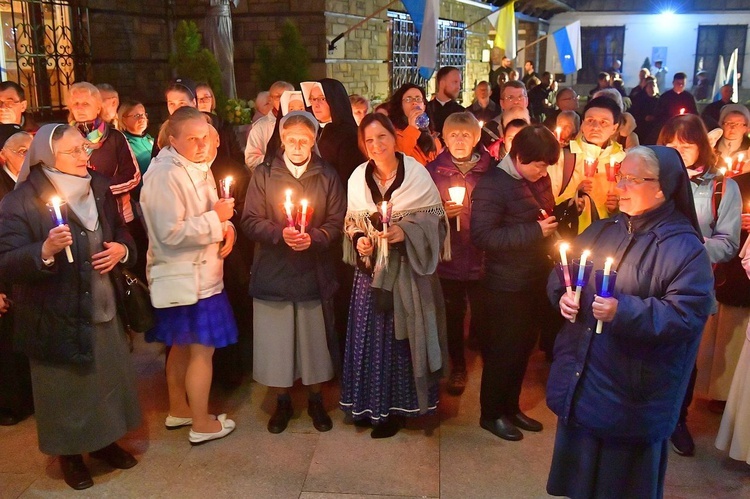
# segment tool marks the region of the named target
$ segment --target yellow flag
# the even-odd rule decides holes
[[[496,25],[495,47],[499,47],[504,50],[505,56],[514,59],[516,55],[516,39],[517,41],[515,18],[514,1],[510,1],[506,6],[499,10]]]

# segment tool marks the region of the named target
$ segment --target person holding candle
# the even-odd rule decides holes
[[[636,125],[633,115],[625,111],[625,106],[622,95],[616,88],[607,88],[596,92],[592,98],[605,97],[612,99],[620,107],[621,113],[619,127],[611,139],[617,142],[626,150],[639,145],[639,137],[634,132]]]
[[[521,130],[514,139],[512,148],[497,168],[493,168],[480,178],[472,194],[471,239],[474,245],[485,254],[485,274],[481,281],[481,309],[485,315],[482,321],[482,356],[484,363],[480,395],[481,411],[480,426],[503,439],[514,441],[524,438],[519,428],[529,431],[542,431],[542,424],[523,413],[519,405],[520,392],[529,357],[536,341],[538,327],[545,328],[553,318],[552,309],[544,303],[544,282],[552,267],[549,255],[553,252],[554,233],[558,225],[554,217],[540,219],[540,209],[552,214],[554,203],[547,168],[558,161],[560,146],[552,132],[542,125],[530,125]]]
[[[397,151],[397,130],[386,116],[375,113],[364,117],[359,130],[360,146],[371,159],[354,170],[348,184],[348,208],[345,222],[344,257],[346,262],[356,267],[346,342],[340,404],[357,426],[373,426],[371,438],[388,438],[398,433],[405,419],[437,411],[439,378],[447,367],[447,347],[443,298],[436,272],[439,259],[450,257],[447,218],[440,194],[429,174],[416,159]],[[389,206],[390,220],[386,236],[382,228],[382,202]],[[382,254],[386,241],[389,246],[389,258],[383,262]]]
[[[717,154],[722,158],[731,157],[733,162],[738,160],[738,156],[742,155],[744,159],[750,159],[749,155],[750,145],[750,136],[748,136],[748,127],[750,124],[750,112],[746,106],[742,104],[729,104],[722,107],[720,113],[719,122],[722,132],[721,136],[716,143],[715,149]],[[736,168],[730,168],[744,171],[744,161]]]
[[[717,265],[727,262],[736,256],[739,249],[742,202],[738,185],[733,179],[722,176],[717,170],[718,159],[710,147],[707,133],[701,119],[693,114],[673,117],[665,124],[659,136],[658,143],[676,149],[687,168],[704,243],[712,264]],[[686,423],[688,408],[692,400],[693,391],[716,400],[726,400],[732,375],[724,375],[726,369],[735,366],[740,354],[741,342],[731,340],[733,336],[740,338],[748,317],[744,309],[715,305],[702,337],[696,371],[692,376],[683,404],[680,419],[672,439],[673,450],[681,455],[691,456],[694,452],[694,444]],[[716,286],[723,284],[722,272],[717,272]]]
[[[85,452],[115,468],[127,469],[138,464],[133,456],[115,442],[140,425],[140,412],[124,323],[119,262],[131,267],[136,258],[136,249],[118,210],[108,177],[88,169],[87,142],[74,126],[54,124],[41,127],[32,142],[19,175],[17,188],[5,196],[0,207],[0,281],[14,285],[15,340],[18,347],[29,356],[39,445],[43,453],[58,456],[65,482],[74,489],[90,488],[94,483],[81,455]],[[64,200],[67,211],[67,222],[59,226],[48,207],[54,196]],[[65,256],[65,248],[71,248],[74,258],[71,264]]]
[[[435,159],[442,150],[442,143],[434,138],[431,132],[431,125],[425,126],[418,118],[425,114],[426,96],[423,87],[410,83],[405,83],[396,91],[388,102],[388,115],[397,132],[397,151],[412,157],[424,165]]]
[[[324,407],[321,389],[323,383],[333,378],[339,355],[333,316],[333,296],[337,288],[335,265],[335,255],[340,243],[346,205],[345,192],[337,171],[320,157],[315,149],[318,122],[311,114],[303,111],[292,111],[279,120],[282,148],[272,163],[259,165],[251,178],[241,221],[242,230],[257,246],[251,274],[250,293],[253,299],[254,342],[253,355],[253,376],[256,381],[272,388],[276,393],[276,408],[267,425],[268,432],[281,433],[286,429],[294,411],[289,390],[299,378],[308,389],[308,412],[317,431],[324,432],[332,429],[332,421]],[[286,211],[293,202],[293,225],[289,225]]]
[[[619,215],[594,223],[575,240],[573,254],[589,248],[596,268],[602,268],[607,257],[612,257],[617,273],[613,298],[596,297],[594,278],[585,286],[579,306],[555,273],[549,276],[547,290],[550,301],[558,307],[566,321],[558,336],[547,386],[547,406],[559,417],[547,489],[550,495],[585,498],[615,494],[624,497],[662,497],[667,464],[669,439],[679,418],[679,405],[695,361],[702,329],[711,310],[713,278],[708,254],[703,243],[688,178],[678,153],[669,147],[635,147],[629,151],[618,174]],[[605,323],[601,335],[594,332],[597,319]]]
[[[581,119],[579,114],[574,111],[561,111],[557,116],[555,124],[556,124],[556,130],[559,128],[559,133],[556,131],[556,135],[562,147],[569,147],[570,141],[577,137],[579,133],[581,125]]]
[[[236,343],[238,332],[223,282],[224,259],[231,253],[236,239],[235,227],[229,221],[233,213],[234,199],[219,199],[209,161],[214,153],[209,125],[204,114],[189,105],[176,109],[162,126],[158,140],[160,151],[144,177],[141,201],[149,237],[147,276],[155,309],[156,326],[146,334],[147,341],[157,341],[171,347],[166,360],[166,373],[169,398],[169,411],[164,424],[170,430],[190,425],[189,442],[197,444],[224,437],[234,430],[236,424],[224,414],[214,416],[208,412],[209,391],[213,374],[212,359],[215,349]],[[189,296],[175,303],[175,296]]]
[[[478,145],[481,132],[476,118],[469,112],[451,114],[444,123],[443,136],[447,148],[426,166],[438,189],[448,218],[457,222],[451,225],[451,260],[440,262],[437,269],[445,303],[449,351],[451,362],[451,372],[447,385],[447,392],[452,395],[461,395],[466,387],[467,373],[464,352],[464,322],[468,301],[472,314],[472,330],[477,331],[481,314],[479,310],[479,279],[481,275],[482,252],[471,243],[471,195],[478,181],[488,170],[493,162],[483,146]],[[461,196],[457,202],[452,196],[455,189]]]

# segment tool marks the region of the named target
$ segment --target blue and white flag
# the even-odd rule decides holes
[[[434,72],[437,61],[437,45],[439,10],[439,0],[402,0],[404,6],[411,18],[420,37],[418,52],[418,59],[417,63],[420,76],[426,79],[430,79]]]
[[[581,37],[580,33],[581,29],[580,21],[577,21],[553,33],[552,35],[554,39],[563,73],[567,75],[574,73],[582,68],[581,43]]]

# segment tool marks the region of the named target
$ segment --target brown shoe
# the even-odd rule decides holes
[[[61,469],[66,483],[72,488],[76,490],[82,490],[92,487],[94,484],[88,469],[84,463],[81,455],[59,455]]]
[[[459,372],[452,372],[449,378],[448,382],[446,386],[446,390],[450,395],[457,396],[461,395],[464,391],[467,383],[467,375],[466,371],[461,371]]]
[[[118,469],[129,469],[135,466],[138,462],[134,457],[134,456],[123,449],[116,443],[113,443],[101,449],[90,453],[90,456],[104,461],[112,467]]]

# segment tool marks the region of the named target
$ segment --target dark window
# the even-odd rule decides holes
[[[714,82],[718,66],[719,56],[723,56],[725,67],[729,62],[732,53],[735,49],[739,49],[738,60],[738,73],[743,74],[743,70],[747,29],[747,25],[699,25],[698,30],[696,57],[696,71],[700,68],[702,59],[702,69],[706,71],[710,87]]]
[[[388,15],[390,23],[389,29],[391,53],[391,79],[390,83],[391,93],[405,83],[413,83],[426,88],[427,81],[419,76],[417,64],[419,36],[409,15],[405,13],[389,11]],[[449,66],[457,67],[461,72],[463,78],[466,62],[466,38],[465,23],[440,19],[439,23],[438,40],[443,42],[438,45],[438,67]]]
[[[596,84],[598,73],[609,70],[613,65],[615,60],[623,61],[623,51],[625,31],[625,26],[611,26],[607,27],[581,27],[581,47],[583,66],[578,73],[578,83],[589,83]],[[621,67],[619,71],[623,72],[625,68]]]
[[[24,88],[28,105],[28,111],[43,117],[50,117],[64,109],[64,96],[71,83],[87,79],[90,66],[90,43],[88,35],[88,14],[85,8],[71,6],[68,0],[14,0],[0,3],[0,19],[4,47],[0,56],[3,71],[2,79],[17,82]]]

